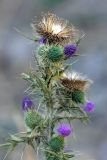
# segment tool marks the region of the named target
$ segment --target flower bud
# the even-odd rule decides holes
[[[57,137],[53,137],[49,142],[49,146],[53,151],[58,152],[62,149],[64,148],[64,137],[62,136],[55,136]]]
[[[30,128],[30,129],[34,129],[37,125],[38,127],[38,124],[41,124],[39,123],[43,120],[42,119],[41,115],[34,110],[27,110],[29,111],[25,112],[25,120],[26,126]]]
[[[46,55],[46,54],[48,50],[49,46],[44,44],[41,44],[38,49],[38,53],[40,56],[45,55]]]
[[[53,62],[57,62],[61,60],[63,56],[63,51],[62,47],[58,46],[51,46],[48,51],[47,55],[48,59],[52,61]]]
[[[85,100],[85,93],[82,91],[78,90],[74,90],[72,93],[72,99],[75,103],[79,103],[84,104]]]

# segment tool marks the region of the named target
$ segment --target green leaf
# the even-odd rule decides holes
[[[9,140],[17,142],[22,142],[24,140],[16,136],[12,135],[10,137],[12,138]]]
[[[0,147],[8,147],[12,144],[10,143],[3,143],[5,144],[0,144]]]
[[[28,80],[30,79],[30,75],[26,74],[27,73],[22,73],[21,76],[23,79]]]

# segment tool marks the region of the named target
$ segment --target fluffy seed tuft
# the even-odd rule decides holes
[[[82,76],[79,74],[75,72],[71,73],[73,74],[67,74],[69,75],[63,74],[63,75],[61,79],[60,80],[62,84],[62,85],[70,90],[74,91],[75,90],[85,91],[89,86],[92,82],[92,81],[83,76]]]
[[[69,26],[68,21],[67,21],[63,19],[61,19],[55,15],[49,12],[48,13],[43,15],[41,22],[40,21],[37,25],[35,22],[32,24],[33,29],[38,33],[45,39],[47,43],[52,44],[62,44],[66,42],[67,43],[72,42],[76,42],[79,36],[79,34],[78,29],[77,31],[73,25]]]

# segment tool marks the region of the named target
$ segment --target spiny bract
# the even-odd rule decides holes
[[[63,150],[64,144],[64,137],[62,136],[55,136],[57,137],[53,137],[49,142],[49,147],[53,150],[57,152],[59,152],[62,148]]]
[[[72,92],[72,99],[75,103],[79,103],[84,104],[85,100],[84,96],[86,96],[83,94],[85,93],[79,90],[74,90],[76,91]]]
[[[57,62],[61,60],[63,56],[63,48],[60,46],[51,46],[48,51],[47,55],[48,59],[54,62]]]
[[[41,118],[40,114],[33,110],[29,110],[28,112],[25,112],[25,122],[28,127],[32,129],[34,129],[37,125],[38,127],[38,123],[39,125],[42,119],[42,116]]]

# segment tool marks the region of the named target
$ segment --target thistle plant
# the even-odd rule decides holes
[[[18,144],[22,143],[30,145],[35,151],[39,150],[43,155],[43,160],[67,160],[75,158],[75,154],[72,150],[66,151],[65,141],[68,136],[73,134],[74,130],[72,123],[73,120],[79,120],[83,122],[87,121],[89,117],[88,113],[94,110],[94,105],[91,101],[87,100],[86,92],[92,82],[92,81],[85,76],[71,70],[71,65],[72,67],[74,57],[80,55],[77,52],[81,40],[83,36],[73,25],[69,25],[68,21],[59,18],[55,15],[51,13],[46,13],[48,14],[43,15],[42,20],[38,23],[33,22],[32,25],[33,31],[39,35],[33,40],[38,43],[38,47],[34,51],[34,59],[36,67],[31,69],[29,73],[22,73],[21,77],[28,82],[29,87],[27,89],[25,93],[26,94],[22,101],[22,110],[24,113],[24,120],[26,127],[26,131],[22,133],[11,135],[7,142],[0,146],[8,146],[11,152]],[[34,103],[36,100],[36,104]]]

